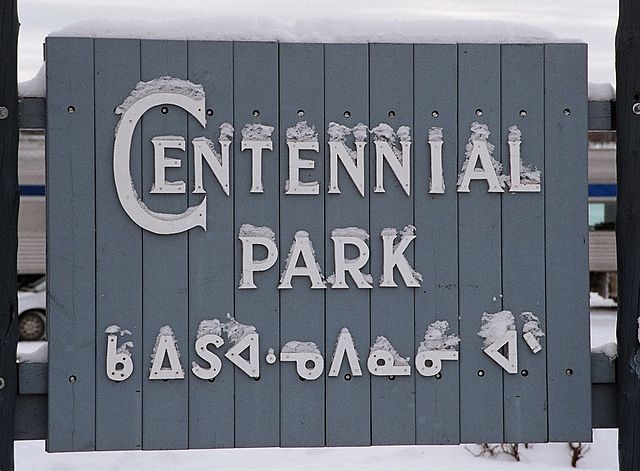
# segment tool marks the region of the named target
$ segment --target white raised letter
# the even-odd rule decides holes
[[[278,254],[278,250],[275,241],[275,234],[269,227],[256,227],[249,224],[243,224],[240,229],[239,238],[242,243],[242,272],[239,289],[255,289],[254,277],[254,273],[260,271],[265,271],[272,267],[277,260]],[[267,256],[261,260],[254,260],[253,255],[253,247],[256,245],[263,245],[267,250]]]
[[[258,356],[259,350],[259,335],[256,333],[251,333],[244,336],[225,353],[225,357],[249,376],[253,378],[258,378],[260,375],[259,360]],[[249,360],[245,360],[241,354],[245,349],[249,349]]]
[[[120,203],[127,214],[137,225],[148,231],[159,234],[173,234],[186,231],[194,227],[199,226],[206,230],[206,196],[199,205],[187,208],[182,214],[163,214],[152,211],[141,202],[134,188],[130,172],[130,152],[133,135],[137,124],[145,112],[154,107],[162,105],[173,105],[183,109],[196,118],[202,126],[206,126],[205,93],[201,86],[182,80],[169,77],[162,77],[148,82],[140,82],[130,96],[116,109],[116,113],[121,115],[116,130],[113,155],[114,182]]]
[[[106,369],[107,377],[111,380],[118,382],[123,381],[130,377],[133,371],[133,362],[128,348],[133,346],[133,343],[129,341],[124,343],[120,348],[117,348],[117,333],[108,333],[107,340]]]
[[[241,150],[243,151],[247,149],[251,149],[252,161],[252,185],[249,193],[263,193],[264,191],[262,180],[262,152],[264,149],[273,150],[273,141],[271,140],[266,141],[248,140],[241,140]]]
[[[153,194],[169,193],[174,194],[181,194],[185,193],[186,186],[184,181],[174,181],[170,182],[166,181],[165,168],[180,168],[181,164],[181,160],[167,157],[165,153],[167,148],[185,150],[185,141],[183,137],[179,136],[158,136],[151,139],[154,147],[154,183],[150,191]]]
[[[436,127],[431,127],[429,131],[429,137],[428,141],[430,149],[431,160],[431,177],[429,187],[429,194],[443,194],[445,190],[444,179],[443,174],[442,153],[443,140],[442,133],[442,128]]]
[[[335,246],[334,250],[335,270],[335,280],[332,285],[332,288],[348,288],[346,281],[346,272],[350,273],[358,288],[372,288],[371,284],[366,280],[365,275],[359,270],[365,266],[369,259],[369,248],[366,242],[368,235],[363,229],[355,228],[347,228],[345,229],[335,229],[332,233],[332,239]],[[345,255],[345,245],[352,245],[357,247],[359,251],[359,255],[354,259],[347,259]]]
[[[362,376],[362,373],[358,357],[350,331],[345,326],[341,331],[338,337],[329,373],[330,378],[338,376],[342,362],[346,354],[347,357],[352,376]]]
[[[158,334],[152,355],[152,366],[150,372],[149,379],[153,380],[162,379],[183,379],[185,375],[179,359],[179,354],[177,349],[176,342],[172,329],[168,326],[164,326],[160,330]],[[169,368],[162,368],[166,356],[169,362]]]
[[[339,194],[340,192],[338,185],[338,159],[341,161],[350,177],[355,184],[360,194],[364,197],[365,168],[364,163],[364,152],[367,142],[355,142],[356,147],[355,156],[355,162],[351,154],[352,151],[342,142],[335,142],[329,141],[330,155],[330,181],[328,194]]]
[[[458,182],[458,192],[470,192],[469,185],[471,180],[483,180],[487,181],[489,187],[487,192],[504,192],[502,185],[498,178],[498,173],[494,165],[500,167],[500,164],[494,161],[491,155],[495,147],[487,141],[490,134],[487,125],[474,122],[471,127],[472,134],[466,147],[466,159],[463,165],[462,171],[463,175]],[[478,161],[481,165],[481,169],[477,169]]]
[[[415,227],[408,225],[401,233],[401,240],[394,247],[394,242],[398,233],[395,228],[386,228],[380,233],[383,240],[383,273],[380,284],[381,287],[398,287],[394,280],[394,267],[397,267],[407,287],[419,287],[422,279],[422,275],[413,270],[409,264],[403,253],[411,242],[417,237],[414,235]]]
[[[195,362],[192,362],[192,371],[194,375],[201,379],[207,380],[215,378],[220,372],[222,368],[222,363],[219,357],[208,349],[208,345],[214,345],[217,349],[224,344],[224,340],[218,335],[209,333],[198,337],[195,343],[196,354],[202,359],[209,363],[209,368],[204,368],[200,366]]]
[[[326,288],[318,265],[315,258],[315,254],[308,233],[304,231],[299,231],[295,234],[293,243],[286,263],[285,270],[282,275],[278,289],[288,289],[292,288],[291,281],[293,276],[309,276],[311,283],[311,289],[317,289]],[[304,266],[298,267],[296,266],[301,254],[304,262]]]
[[[521,131],[515,126],[510,126],[508,140],[510,160],[510,172],[511,172],[509,192],[541,192],[541,177],[539,169],[533,170],[528,166],[523,165],[521,155]],[[525,181],[522,180],[524,175]]]
[[[401,141],[402,151],[402,157],[396,155],[388,142],[378,140],[374,141],[376,149],[376,185],[373,192],[385,192],[383,181],[384,172],[383,167],[384,160],[387,160],[393,172],[401,184],[405,193],[410,196],[410,153],[411,141]]]
[[[300,150],[308,150],[319,151],[319,145],[318,141],[303,141],[299,142],[287,142],[289,150],[289,184],[286,194],[319,194],[319,181],[305,182],[300,182],[300,169],[312,169],[316,166],[314,160],[301,159],[299,155]]]
[[[221,151],[221,155],[216,151],[212,141],[204,137],[194,138],[192,142],[194,149],[194,165],[195,185],[194,194],[201,194],[206,193],[203,187],[203,171],[202,160],[204,158],[227,196],[229,195],[229,152],[231,141],[225,140],[220,140]]]

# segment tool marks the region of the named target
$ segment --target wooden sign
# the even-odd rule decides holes
[[[589,326],[587,299],[586,50],[585,44],[309,44],[49,38],[47,42],[47,151],[49,363],[49,451],[512,442],[585,441],[591,437]]]

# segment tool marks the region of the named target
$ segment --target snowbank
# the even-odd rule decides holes
[[[617,307],[616,301],[610,298],[606,298],[602,297],[599,293],[595,292],[590,292],[590,307],[595,308],[613,308]]]

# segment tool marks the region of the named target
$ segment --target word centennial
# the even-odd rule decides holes
[[[166,76],[147,82],[140,82],[129,96],[116,110],[121,117],[116,128],[113,159],[114,180],[119,200],[124,210],[133,221],[145,230],[159,234],[173,234],[183,232],[195,227],[206,229],[207,201],[203,180],[203,161],[209,167],[224,193],[230,196],[230,151],[234,130],[230,123],[222,123],[217,146],[209,138],[199,137],[192,140],[194,177],[192,193],[205,195],[200,203],[177,214],[167,214],[153,211],[142,202],[135,189],[130,172],[131,143],[136,126],[146,112],[155,107],[171,105],[181,108],[197,119],[202,126],[206,128],[205,93],[203,87],[187,81]],[[386,162],[406,194],[411,195],[411,135],[409,126],[401,126],[395,130],[384,122],[369,130],[362,122],[352,128],[331,122],[327,130],[330,165],[328,193],[340,193],[338,178],[340,165],[344,169],[361,196],[365,196],[365,151],[370,133],[375,147],[375,193],[384,193],[384,167]],[[509,128],[508,140],[510,175],[503,174],[503,165],[492,157],[494,147],[488,140],[490,133],[487,125],[474,122],[457,183],[457,192],[469,192],[470,181],[481,180],[487,183],[489,193],[503,193],[508,184],[508,192],[539,192],[541,188],[541,172],[524,164],[521,158],[521,132],[515,125]],[[315,169],[314,160],[302,158],[301,152],[320,152],[319,141],[315,128],[302,121],[286,130],[286,142],[288,149],[288,179],[284,189],[286,195],[313,195],[321,193],[319,181],[302,181],[300,171]],[[149,193],[156,194],[186,194],[187,186],[184,181],[167,181],[166,168],[181,168],[181,160],[167,155],[167,149],[186,151],[185,137],[164,135],[151,138],[154,149],[154,182]],[[272,126],[254,123],[245,125],[242,131],[241,151],[249,151],[252,165],[251,193],[263,193],[262,168],[263,152],[273,151]],[[431,127],[428,137],[430,160],[429,193],[437,195],[446,192],[443,173],[442,150],[444,141],[442,128]]]

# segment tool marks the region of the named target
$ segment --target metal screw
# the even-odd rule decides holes
[[[0,106],[0,119],[5,119],[8,117],[9,113],[7,108],[3,106]]]
[[[442,374],[441,373],[437,373],[435,376],[436,379],[438,380],[442,378]]]
[[[71,383],[75,383],[77,380],[76,376],[75,375],[71,375],[69,378],[69,382]]]
[[[6,385],[5,381],[3,377],[0,377],[0,389],[4,389],[5,385]]]
[[[634,103],[632,107],[633,113],[637,115],[640,115],[640,103]],[[2,112],[2,108],[0,108],[0,117],[2,117],[1,110]]]

